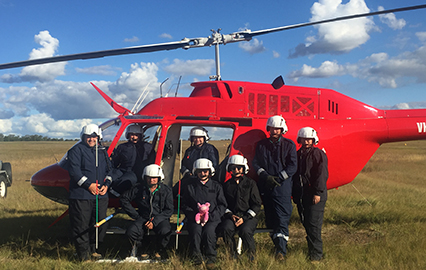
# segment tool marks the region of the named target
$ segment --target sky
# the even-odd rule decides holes
[[[64,1],[0,0],[0,64],[38,58],[177,41],[185,38],[208,37],[213,29],[225,34],[247,29],[254,31],[360,13],[424,4],[418,0],[381,0],[255,1],[251,0],[239,1],[153,1],[121,0]],[[426,9],[422,9],[301,28],[259,36],[248,42],[220,45],[221,75],[224,80],[270,83],[281,74],[288,85],[327,88],[332,89],[380,109],[426,108],[426,20]],[[94,83],[121,105],[131,109],[145,87],[149,93],[143,104],[160,96],[160,84],[168,78],[162,87],[164,95],[174,93],[180,76],[179,96],[190,96],[190,82],[208,80],[215,72],[213,47],[206,47],[110,57],[90,60],[80,60],[4,70],[0,70],[0,133],[24,136],[30,134],[61,138],[78,138],[82,126],[91,123],[99,124],[117,115],[89,83]]]

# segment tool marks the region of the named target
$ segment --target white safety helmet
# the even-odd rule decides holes
[[[244,166],[245,170],[244,171],[245,174],[247,174],[249,170],[249,168],[247,160],[244,156],[240,155],[236,154],[238,155],[233,155],[229,158],[226,166],[226,170],[229,171],[229,166],[232,165],[237,165]]]
[[[317,145],[319,141],[319,139],[317,133],[315,129],[311,127],[304,127],[299,130],[297,136],[297,141],[299,144],[301,143],[299,139],[302,138],[306,138],[313,139],[314,141],[314,145]]]
[[[83,127],[81,132],[80,135],[81,140],[83,140],[83,136],[86,135],[92,135],[94,134],[98,136],[100,141],[102,138],[102,132],[101,128],[100,128],[95,124],[89,124]]]
[[[278,128],[282,128],[283,130],[282,134],[284,134],[288,132],[288,127],[287,127],[285,119],[282,116],[276,115],[271,117],[267,120],[266,129],[269,133],[269,127]]]
[[[152,164],[145,167],[142,176],[142,178],[145,178],[145,176],[152,177],[158,177],[161,179],[158,181],[163,181],[165,177],[162,169],[159,165],[155,164]]]
[[[143,131],[142,127],[136,124],[135,124],[133,125],[128,126],[125,134],[126,139],[129,139],[129,134],[131,133],[140,134],[141,137],[143,133]]]
[[[199,158],[201,159],[197,159],[193,164],[193,167],[192,174],[195,175],[197,170],[209,169],[211,173],[211,177],[212,176],[215,174],[215,170],[212,163],[213,162],[206,158]]]
[[[208,135],[208,131],[205,128],[200,126],[196,126],[190,130],[190,136],[189,140],[192,141],[192,137],[195,136],[200,137],[204,137],[206,143],[210,138]]]

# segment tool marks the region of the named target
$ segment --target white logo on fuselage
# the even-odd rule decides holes
[[[417,123],[416,123],[418,128],[418,132],[421,133],[423,132],[424,134],[426,131],[426,122],[419,122]]]

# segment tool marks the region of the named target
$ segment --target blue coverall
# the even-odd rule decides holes
[[[276,248],[276,254],[280,253],[286,256],[286,248],[289,237],[288,225],[292,211],[292,204],[291,200],[292,190],[292,177],[297,170],[297,154],[294,142],[282,136],[275,143],[268,138],[262,140],[257,143],[255,156],[253,162],[253,167],[259,176],[266,173],[271,176],[276,176],[280,186],[268,187],[266,181],[260,177],[258,184],[259,190],[261,194],[264,206],[266,227],[274,229],[271,237]]]

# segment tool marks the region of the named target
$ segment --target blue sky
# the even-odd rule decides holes
[[[425,2],[413,0],[400,1],[388,0],[251,1],[135,1],[126,0],[118,1],[64,1],[0,0],[0,62],[5,63],[55,55],[62,55],[176,41],[186,38],[205,37],[211,34],[210,29],[222,28],[221,33],[226,34],[245,29],[253,31],[347,15],[421,4]],[[378,108],[426,108],[425,84],[426,80],[426,30],[424,9],[329,24],[318,27],[307,27],[260,36],[249,42],[234,43],[220,46],[222,79],[270,83],[281,74],[289,85],[330,88]],[[119,56],[90,60],[80,60],[33,67],[0,70],[0,133],[21,135],[32,134],[54,137],[75,138],[83,125],[94,122],[98,124],[107,118],[115,117],[114,112],[91,86],[89,82],[94,82],[115,100],[130,109],[146,86],[150,93],[144,103],[159,96],[159,84],[169,78],[162,90],[174,89],[179,77],[183,76],[179,96],[189,96],[189,82],[204,80],[215,73],[214,62],[214,48],[207,48],[182,49],[144,54]]]

